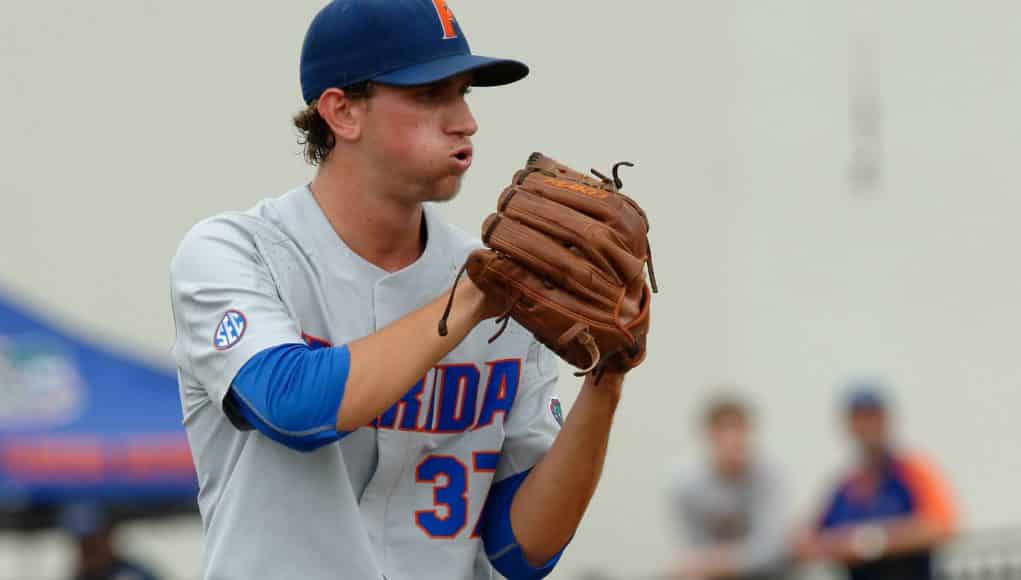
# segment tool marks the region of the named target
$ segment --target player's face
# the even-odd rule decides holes
[[[888,432],[886,417],[884,411],[872,409],[859,409],[851,412],[848,418],[848,425],[852,436],[859,447],[866,455],[874,455],[881,454],[887,446]]]
[[[745,470],[751,458],[750,426],[745,418],[737,415],[726,415],[714,421],[709,427],[708,433],[713,459],[718,469],[725,475],[738,476]]]
[[[364,152],[389,194],[402,196],[408,202],[449,200],[457,194],[463,176],[471,165],[473,153],[471,139],[478,127],[466,101],[471,78],[467,73],[429,85],[411,87],[375,86],[364,113],[362,130]]]

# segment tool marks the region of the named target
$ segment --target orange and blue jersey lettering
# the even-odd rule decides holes
[[[492,424],[496,414],[502,414],[505,421],[510,412],[517,393],[520,374],[520,359],[511,359],[507,360],[493,361],[486,363],[490,369],[488,382],[483,403],[476,426],[480,427]]]
[[[518,393],[521,371],[521,359],[506,359],[486,362],[485,386],[481,393],[483,374],[475,364],[460,364],[440,365],[435,367],[435,393],[426,389],[426,378],[420,380],[388,410],[369,425],[381,429],[435,433],[457,433],[490,426],[499,417],[506,421]]]
[[[400,413],[400,431],[415,431],[420,430],[417,423],[421,410],[421,398],[423,393],[424,381],[420,379],[404,396],[387,411],[379,417],[376,426],[380,428],[389,429],[394,429],[397,422],[398,411]]]

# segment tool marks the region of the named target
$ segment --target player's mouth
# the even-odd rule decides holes
[[[452,154],[452,158],[457,168],[461,171],[467,171],[472,162],[473,152],[473,146],[466,146],[457,150]]]

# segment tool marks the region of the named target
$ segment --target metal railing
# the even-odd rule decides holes
[[[964,534],[940,550],[935,561],[936,580],[1021,580],[1021,528],[1007,528]],[[844,575],[840,568],[825,564],[800,567],[789,580],[844,580]],[[591,571],[576,577],[579,580],[665,580],[664,576],[654,573],[636,576],[614,575],[599,571]],[[916,580],[907,578],[898,580]]]

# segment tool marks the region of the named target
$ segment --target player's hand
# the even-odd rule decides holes
[[[799,535],[795,540],[793,544],[793,552],[796,559],[802,562],[810,562],[825,558],[825,553],[822,544],[813,533],[806,532]]]
[[[459,282],[457,286],[455,300],[457,302],[463,301],[464,306],[472,313],[476,324],[484,320],[500,316],[508,307],[504,304],[500,304],[497,299],[484,293],[469,277],[465,276]]]
[[[618,400],[622,394],[623,385],[627,370],[621,371],[610,371],[608,370],[597,376],[592,374],[586,376],[583,384],[583,388],[593,388],[602,393]]]
[[[837,561],[847,563],[853,563],[859,559],[858,555],[854,548],[849,532],[846,528],[819,533],[807,533],[798,539],[794,548],[796,558],[800,561],[806,562],[822,560]]]

